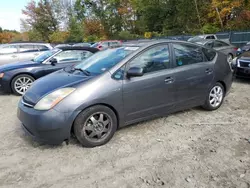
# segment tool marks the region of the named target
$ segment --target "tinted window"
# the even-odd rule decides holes
[[[76,61],[81,61],[92,55],[92,53],[88,51],[76,50],[67,50],[69,51],[64,51],[60,53],[53,57],[56,59],[57,59],[58,63],[63,63],[71,61],[73,62]]]
[[[212,61],[214,58],[216,54],[217,53],[210,49],[203,48],[202,50],[204,54],[208,61]]]
[[[206,39],[215,39],[215,36],[211,35],[212,36],[207,36]]]
[[[166,69],[170,67],[170,63],[169,50],[168,45],[160,45],[162,46],[157,46],[150,49],[140,55],[130,62],[129,67],[129,68],[134,67],[144,68],[143,69],[144,73],[146,73],[158,71]]]
[[[179,66],[187,65],[192,64],[199,63],[204,61],[203,53],[201,52],[201,48],[196,46],[189,45],[183,44],[173,44],[176,61],[176,65]]]

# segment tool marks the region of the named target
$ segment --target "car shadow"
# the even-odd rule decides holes
[[[242,78],[235,78],[234,81],[235,83],[239,83],[250,84],[250,79],[244,78],[246,79]]]

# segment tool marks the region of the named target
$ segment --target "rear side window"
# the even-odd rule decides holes
[[[228,44],[220,41],[214,41],[214,47],[218,47],[229,46]]]
[[[39,50],[34,46],[36,45],[19,45],[19,52],[21,53],[36,52]]]
[[[214,51],[210,49],[202,48],[202,50],[205,56],[208,61],[212,61],[216,55],[216,51],[215,53]]]
[[[197,63],[204,62],[204,57],[200,47],[198,46],[189,45],[185,44],[173,44],[174,50],[175,55],[176,63],[177,66],[181,66],[193,64]]]
[[[43,45],[37,45],[37,47],[36,48],[40,51],[46,51],[50,49],[46,46],[44,45]]]

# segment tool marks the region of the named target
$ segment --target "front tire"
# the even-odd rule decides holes
[[[97,105],[88,108],[79,114],[76,119],[73,126],[74,130],[74,133],[78,141],[85,147],[94,147],[103,145],[110,141],[114,134],[117,129],[117,118],[114,112],[109,108],[105,106],[101,105]]]
[[[217,110],[222,104],[224,100],[225,94],[225,89],[222,84],[218,82],[219,83],[217,83],[210,89],[206,100],[204,105],[202,106],[205,110],[214,111],[212,110]]]
[[[11,88],[13,92],[15,95],[19,95],[19,96],[24,94],[27,90],[33,83],[36,80],[31,76],[26,74],[23,74],[19,75],[13,78],[12,82],[11,83]]]

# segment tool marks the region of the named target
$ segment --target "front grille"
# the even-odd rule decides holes
[[[250,68],[250,62],[248,61],[244,61],[240,60],[239,63],[240,61],[240,67],[246,67]]]

